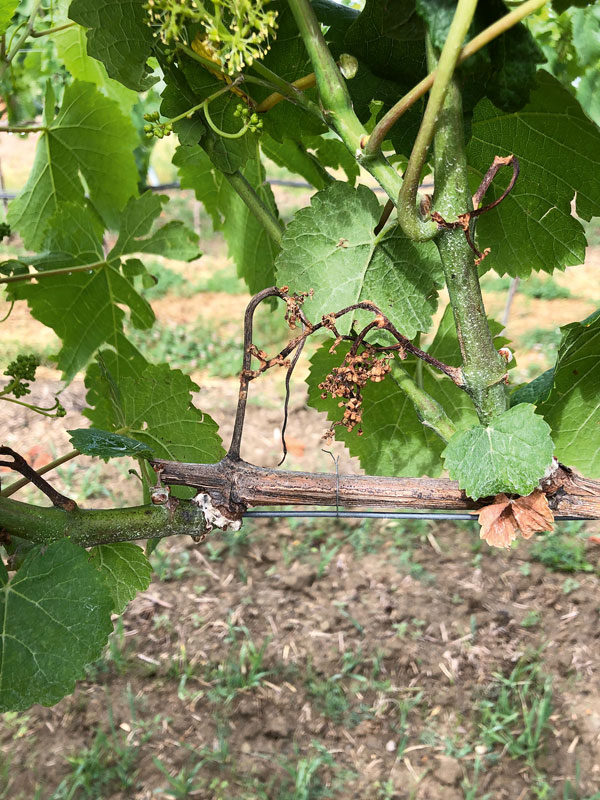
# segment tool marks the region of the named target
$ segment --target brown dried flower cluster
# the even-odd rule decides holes
[[[331,427],[326,433],[324,438],[329,441],[333,438],[335,426],[341,425],[351,431],[358,425],[358,435],[362,434],[361,422],[363,413],[362,402],[362,390],[369,381],[376,382],[382,382],[391,369],[390,362],[394,355],[388,354],[379,357],[371,346],[366,345],[361,353],[353,354],[351,350],[346,356],[342,365],[333,369],[319,386],[322,391],[321,397],[324,399],[328,396],[343,398],[338,406],[344,409],[342,420],[334,422]]]
[[[289,287],[285,286],[280,288],[287,307],[284,317],[290,329],[295,330],[299,322],[302,322],[300,311],[302,305],[307,298],[313,296],[314,290],[300,292],[287,296],[286,295]]]

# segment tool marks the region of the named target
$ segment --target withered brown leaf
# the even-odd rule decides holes
[[[535,489],[530,495],[518,498],[512,502],[512,510],[518,527],[523,537],[527,539],[531,537],[534,533],[546,531],[552,531],[554,526],[554,515],[549,507],[546,494],[538,489]]]
[[[485,539],[489,545],[508,548],[519,531],[526,540],[536,532],[553,531],[554,517],[548,504],[547,497],[541,490],[535,489],[530,495],[513,499],[508,498],[506,494],[497,494],[493,503],[479,510],[479,519],[481,526],[480,538]]]

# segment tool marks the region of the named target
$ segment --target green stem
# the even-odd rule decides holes
[[[36,469],[37,475],[42,475],[60,466],[70,460],[81,454],[78,450],[73,450],[57,458],[40,468]],[[0,491],[0,497],[8,497],[15,493],[22,488],[32,482],[27,478],[21,478]]]
[[[60,408],[60,404],[57,398],[54,406],[50,408],[44,408],[11,397],[0,395],[0,400],[20,405],[44,416],[54,418],[62,415],[57,415],[56,410]],[[62,416],[64,416],[63,412]]]
[[[255,60],[251,66],[255,71],[274,86],[285,97],[301,106],[320,120],[323,121],[323,115],[318,105],[303,94],[298,87],[286,81],[267,67],[259,60]]]
[[[325,120],[338,134],[346,146],[361,165],[373,175],[392,200],[396,202],[401,184],[401,177],[380,153],[365,159],[363,148],[368,138],[366,130],[354,113],[350,96],[345,82],[321,32],[320,25],[308,0],[287,0],[312,63],[316,78]]]
[[[45,132],[47,128],[43,126],[6,126],[4,127],[0,127],[0,133],[25,133]]]
[[[457,430],[441,405],[418,385],[417,383],[401,365],[394,362],[392,376],[400,388],[413,404],[419,418],[423,425],[430,428],[447,444]]]
[[[462,44],[470,26],[477,4],[477,0],[459,0],[437,67],[436,75],[424,115],[410,157],[404,176],[398,199],[398,219],[403,230],[408,237],[416,241],[426,241],[435,237],[438,229],[434,220],[423,220],[417,207],[417,192],[429,148],[434,136],[439,115],[443,105],[447,90],[453,75]]]
[[[429,91],[432,86],[437,75],[436,71],[432,71],[393,106],[381,119],[374,128],[365,147],[365,154],[372,155],[378,152],[391,128],[412,105]],[[486,28],[463,47],[456,63],[460,64],[529,15],[544,6],[549,0],[528,0]]]
[[[8,284],[21,281],[51,277],[67,274],[83,272],[98,269],[108,265],[106,261],[100,261],[89,264],[30,273],[24,273],[0,278],[0,284]]]
[[[486,314],[473,253],[466,239],[465,232],[460,229],[441,229],[435,241],[440,254],[454,316],[463,362],[462,369],[466,390],[473,401],[482,424],[487,424],[492,417],[507,410],[507,396],[503,379],[506,373],[506,364],[495,349]],[[461,97],[457,82],[452,80],[439,119],[434,141],[435,190],[432,207],[448,221],[456,219],[459,214],[473,208],[468,184]]]
[[[0,528],[11,534],[25,539],[36,544],[47,544],[67,537],[75,543],[87,547],[108,543],[154,538],[161,538],[178,534],[199,535],[205,531],[203,514],[198,506],[190,501],[181,500],[171,510],[164,506],[145,505],[120,509],[78,509],[67,511],[52,507],[40,507],[0,497]]]
[[[222,173],[223,176],[237,193],[252,213],[261,224],[272,240],[280,247],[283,235],[283,229],[280,223],[273,214],[241,172],[239,170],[233,173]]]
[[[72,27],[77,24],[74,22],[69,22],[54,27],[39,31],[32,31],[30,35],[33,38],[38,38],[56,33]]]

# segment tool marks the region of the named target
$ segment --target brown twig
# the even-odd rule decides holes
[[[288,286],[279,288],[274,286],[263,290],[251,298],[244,314],[243,359],[235,421],[227,459],[234,462],[239,461],[249,386],[251,381],[273,366],[289,366],[286,381],[286,403],[282,438],[287,424],[287,402],[289,398],[289,379],[299,357],[299,353],[308,337],[319,330],[326,329],[334,333],[337,341],[351,341],[356,351],[368,332],[374,328],[388,331],[398,341],[397,345],[373,347],[375,351],[411,353],[446,375],[461,389],[464,385],[461,369],[445,364],[422,350],[401,334],[377,306],[370,301],[361,301],[346,307],[337,312],[324,315],[321,321],[313,325],[300,306],[310,292],[288,295]],[[286,319],[291,327],[295,329],[297,321],[302,322],[303,332],[293,339],[277,354],[271,359],[252,342],[254,314],[258,306],[269,297],[278,297],[287,303]],[[368,325],[358,336],[341,335],[334,324],[336,320],[356,310],[365,310],[376,315],[376,320]],[[259,359],[259,368],[252,369],[252,357]],[[295,355],[291,363],[285,360],[295,351]],[[284,459],[287,452],[284,437],[283,439]]]
[[[75,501],[63,495],[56,490],[30,466],[22,456],[7,446],[0,446],[0,454],[10,456],[13,460],[12,462],[0,461],[0,466],[4,466],[18,472],[26,478],[45,494],[51,501],[54,506],[61,508],[66,511],[72,511],[78,508]]]

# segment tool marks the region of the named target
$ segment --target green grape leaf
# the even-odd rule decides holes
[[[279,166],[287,169],[296,175],[300,175],[317,189],[324,189],[328,183],[321,167],[320,160],[307,150],[303,143],[291,138],[286,138],[281,143],[265,133],[261,138],[261,149],[265,156]]]
[[[288,284],[291,292],[314,290],[314,298],[306,300],[305,307],[308,317],[318,321],[323,315],[367,299],[375,303],[404,335],[412,339],[417,332],[428,330],[437,304],[437,287],[440,281],[440,269],[436,248],[432,243],[418,244],[406,238],[397,225],[377,236],[372,232],[380,218],[382,209],[374,193],[364,186],[353,188],[344,183],[337,182],[313,196],[310,207],[301,209],[287,226],[282,243],[282,251],[275,261],[278,285]],[[347,333],[353,314],[339,320],[339,329]],[[360,311],[355,317],[364,320],[373,316]]]
[[[305,142],[309,148],[314,149],[318,159],[324,167],[329,167],[333,169],[343,169],[346,174],[349,184],[354,187],[356,180],[360,174],[360,170],[357,162],[355,158],[342,141],[333,138],[317,137],[304,137]]]
[[[596,62],[600,59],[600,7],[595,4],[586,8],[576,9],[572,15],[572,27],[573,45],[577,54],[577,59],[582,66],[589,66],[597,68]]]
[[[554,384],[554,368],[551,368],[540,375],[528,383],[518,386],[512,394],[510,399],[511,407],[522,403],[528,403],[536,405],[545,400],[550,393]]]
[[[577,86],[576,93],[577,98],[587,115],[600,127],[600,71],[596,67],[592,67],[585,72]]]
[[[521,171],[514,189],[501,205],[479,218],[477,232],[480,247],[492,247],[484,263],[485,268],[526,278],[533,270],[551,271],[584,262],[586,239],[582,225],[571,213],[571,203],[575,197],[577,214],[585,220],[600,214],[600,131],[584,114],[574,97],[550,75],[540,70],[538,74],[538,89],[532,94],[530,103],[518,113],[504,115],[485,99],[475,109],[468,152],[473,188],[477,185],[497,155],[504,156],[513,153],[520,159]],[[499,173],[486,197],[486,202],[497,197],[507,184],[509,169]]]
[[[229,253],[236,265],[238,274],[247,284],[251,295],[275,283],[273,264],[279,249],[237,193],[218,170],[214,168],[210,158],[199,146],[189,147],[179,146],[172,161],[178,168],[182,188],[190,188],[194,190],[197,199],[202,202],[213,219],[214,228],[223,232],[228,245]],[[241,171],[244,176],[254,188],[260,198],[277,219],[278,212],[272,192],[265,180],[264,168],[257,159],[249,159]]]
[[[469,112],[482,96],[487,96],[497,107],[507,111],[517,111],[528,101],[530,91],[534,88],[537,64],[544,60],[532,35],[523,23],[512,27],[510,31],[498,37],[464,63],[458,70],[464,75],[476,76],[476,80],[466,80],[463,89],[463,105]],[[456,10],[456,0],[416,0],[417,11],[426,21],[433,44],[438,50],[443,47]],[[506,13],[506,7],[501,0],[488,0],[478,6],[466,39],[471,39]]]
[[[561,14],[569,8],[571,7],[575,7],[582,8],[594,4],[596,0],[552,0],[552,5],[557,14]]]
[[[98,568],[108,586],[113,600],[113,612],[120,615],[127,605],[136,595],[140,591],[146,590],[149,586],[152,574],[152,566],[141,548],[131,543],[123,542],[96,546],[89,551],[90,563]]]
[[[115,258],[131,253],[151,253],[165,256],[169,258],[187,261],[193,260],[199,256],[197,234],[179,221],[172,221],[158,229],[148,237],[153,224],[160,214],[163,206],[170,199],[165,195],[158,195],[149,190],[138,198],[131,197],[121,214],[119,226],[119,236],[107,259],[111,264]]]
[[[129,0],[125,3],[120,0],[73,0],[69,8],[69,18],[88,29],[88,52],[90,56],[99,60],[105,65],[108,75],[133,91],[146,91],[156,82],[157,78],[151,76],[151,70],[147,63],[154,45],[153,32],[148,23],[145,0]]]
[[[10,710],[21,711],[36,703],[51,706],[73,691],[76,681],[84,677],[84,666],[99,657],[112,629],[110,614],[113,603],[103,577],[91,563],[86,550],[65,539],[46,546],[36,546],[28,553],[16,574],[9,579],[6,569],[0,560],[0,617],[2,621],[0,637],[0,712]]]
[[[117,103],[124,114],[130,114],[131,109],[138,99],[137,93],[127,88],[117,81],[110,78],[103,63],[88,55],[87,48],[87,31],[82,27],[76,24],[68,28],[56,32],[53,36],[59,58],[63,61],[65,67],[76,80],[92,83],[107,97]]]
[[[86,186],[92,203],[109,225],[115,223],[118,210],[123,208],[129,197],[137,194],[137,171],[133,153],[138,141],[133,125],[121,112],[115,102],[103,96],[93,84],[76,81],[65,89],[63,102],[59,114],[52,120],[54,109],[47,98],[45,113],[48,120],[38,142],[34,164],[25,186],[9,206],[7,218],[12,228],[19,231],[26,247],[39,250],[43,243],[45,233],[51,219],[62,202],[85,203]]]
[[[19,3],[19,0],[0,0],[0,36],[4,35],[10,23]]]
[[[335,427],[335,439],[344,443],[351,455],[358,458],[362,467],[368,474],[398,476],[438,476],[442,468],[440,455],[444,445],[441,439],[429,429],[424,426],[418,418],[413,405],[395,381],[392,373],[379,383],[368,382],[363,391],[363,417],[361,425],[364,434],[359,436],[356,430],[350,431],[340,425]],[[327,413],[327,419],[332,422],[340,420],[344,411],[338,407],[338,398],[322,398],[319,385],[334,368],[341,365],[350,345],[344,342],[337,347],[335,355],[329,352],[330,341],[319,348],[312,357],[310,371],[307,381],[309,388],[308,404],[312,407]],[[402,367],[413,373],[416,365],[407,362]]]
[[[539,410],[552,428],[557,458],[562,462],[583,472],[589,478],[600,478],[600,358],[600,310],[583,321],[570,324],[561,328],[563,334],[554,371],[554,385],[547,399],[539,406]]]
[[[553,443],[550,434],[550,427],[541,416],[536,415],[534,405],[522,403],[496,416],[487,427],[479,425],[455,434],[442,454],[447,469],[451,477],[459,482],[459,486],[473,499],[494,495],[500,492],[529,495],[537,485],[552,461]]]
[[[84,455],[99,457],[106,459],[127,456],[138,458],[152,459],[154,452],[148,445],[124,435],[92,427],[85,429],[67,430],[70,435],[70,440],[74,448]]]
[[[95,364],[87,371],[86,384],[89,390],[87,400],[90,405],[95,405],[97,396],[105,398],[112,395],[112,399],[84,412],[95,427],[106,429],[125,428],[128,434],[151,449],[155,457],[195,463],[217,462],[224,454],[216,423],[192,404],[191,392],[198,391],[198,386],[179,370],[171,370],[167,364],[152,365],[147,363],[143,369],[143,380],[139,380],[131,370],[131,366],[136,370],[141,366],[136,358],[129,367],[123,363],[118,355],[104,350],[102,355],[106,366],[104,374]]]
[[[37,283],[16,284],[11,291],[12,298],[26,300],[34,317],[55,331],[62,341],[62,346],[57,358],[57,366],[63,371],[65,380],[71,381],[78,370],[85,366],[96,349],[105,342],[111,341],[122,331],[125,313],[120,306],[128,306],[132,324],[139,329],[148,329],[154,323],[154,314],[147,301],[136,292],[131,281],[120,271],[118,261],[111,263],[103,262],[101,243],[97,239],[95,258],[90,251],[93,246],[94,220],[88,209],[69,203],[64,205],[52,220],[51,229],[46,240],[49,249],[64,253],[64,266],[101,262],[101,267],[68,275],[50,276]]]

